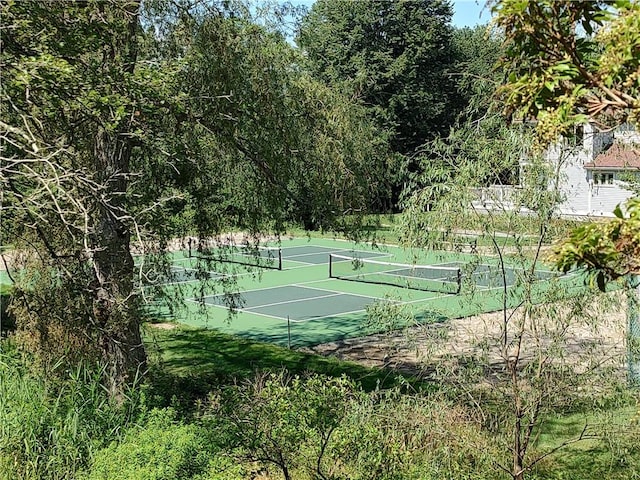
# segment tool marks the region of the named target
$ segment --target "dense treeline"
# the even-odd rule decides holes
[[[430,154],[430,143],[439,138],[446,138],[457,123],[469,118],[469,107],[485,114],[496,85],[490,81],[500,81],[498,73],[494,73],[501,48],[498,39],[483,27],[456,29],[451,26],[452,7],[448,3],[428,0],[420,1],[381,2],[374,0],[351,2],[340,0],[320,0],[314,3],[308,15],[303,19],[296,39],[304,54],[304,65],[315,78],[357,100],[367,109],[370,118],[386,133],[395,161],[387,172],[392,192],[391,199],[380,198],[377,204],[382,208],[398,209],[400,195],[413,173],[419,170],[419,156],[430,162],[440,162],[439,156]]]

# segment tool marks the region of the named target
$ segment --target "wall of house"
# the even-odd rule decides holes
[[[589,204],[590,186],[584,164],[592,160],[594,149],[600,147],[601,141],[594,136],[589,127],[586,126],[582,137],[573,139],[571,143],[564,140],[549,148],[546,155],[548,161],[553,165],[558,177],[557,181],[561,196],[563,200],[558,207],[561,214],[575,216],[589,215]]]
[[[594,216],[613,216],[612,212],[618,204],[622,203],[626,200],[631,197],[632,193],[624,188],[620,183],[620,180],[614,179],[614,185],[602,185],[592,184],[591,206],[591,210],[590,214]]]
[[[616,206],[630,197],[632,193],[625,189],[617,178],[612,185],[599,185],[593,181],[592,173],[584,168],[585,164],[592,161],[615,141],[633,141],[639,137],[637,131],[620,130],[605,132],[597,131],[594,126],[588,124],[584,126],[582,142],[577,141],[575,147],[571,147],[565,142],[549,149],[548,159],[558,166],[560,177],[559,186],[564,200],[559,206],[559,210],[562,215],[573,216],[598,216],[611,217]]]
[[[557,179],[551,179],[551,183],[556,181],[563,201],[558,205],[558,211],[562,216],[573,217],[593,216],[612,217],[615,207],[633,196],[633,192],[625,189],[625,181],[621,180],[617,171],[612,184],[604,185],[594,182],[593,175],[598,173],[586,169],[585,164],[593,161],[601,153],[607,150],[613,142],[628,143],[640,143],[640,132],[629,126],[606,132],[598,131],[594,126],[587,124],[578,131],[582,133],[569,140],[565,140],[549,148],[546,153],[546,159],[554,166],[554,170],[557,174]],[[472,203],[476,209],[483,210],[515,208],[512,199],[512,194],[518,190],[518,186],[506,186],[500,185],[477,190],[477,199]],[[529,166],[525,157],[520,164],[521,173]],[[554,184],[549,188],[555,188]]]
[[[624,124],[615,130],[614,134],[615,142],[623,144],[629,144],[633,143],[636,144],[640,143],[640,131],[637,131],[632,125],[628,124]]]

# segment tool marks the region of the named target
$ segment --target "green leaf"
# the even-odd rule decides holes
[[[616,217],[621,219],[624,218],[624,215],[621,208],[620,204],[618,204],[615,208],[613,212]]]

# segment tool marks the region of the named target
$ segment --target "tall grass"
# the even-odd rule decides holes
[[[116,402],[110,398],[100,381],[102,372],[99,367],[80,366],[64,372],[57,378],[46,378],[28,369],[23,360],[9,341],[4,341],[0,359],[0,479],[53,479],[72,478],[74,473],[85,467],[95,450],[118,438],[122,429],[131,424],[140,413],[142,403],[138,394],[122,402]],[[58,366],[62,368],[62,361]]]

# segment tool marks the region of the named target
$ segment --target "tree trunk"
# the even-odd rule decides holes
[[[99,345],[108,368],[106,382],[111,393],[117,396],[145,369],[146,357],[140,334],[139,313],[133,287],[133,259],[130,252],[130,234],[127,217],[123,218],[119,215],[128,183],[127,176],[121,173],[128,171],[131,148],[129,142],[103,130],[96,136],[95,155],[97,171],[103,174],[102,183],[107,186],[109,205],[98,204],[94,226],[95,231],[92,237],[93,262],[96,284],[94,290],[94,310],[95,320],[99,328]]]
[[[118,124],[118,128],[110,131],[103,125],[97,126],[94,148],[94,162],[99,182],[106,189],[102,199],[96,199],[94,227],[91,237],[92,257],[96,284],[94,290],[94,315],[99,330],[98,339],[103,358],[108,368],[105,381],[112,395],[119,396],[146,368],[146,356],[140,333],[140,318],[133,287],[133,272],[134,264],[130,249],[130,219],[126,214],[126,196],[129,179],[132,144],[130,135],[131,121],[125,119]],[[109,45],[105,47],[104,65],[106,71],[124,80],[125,75],[133,73],[137,58],[136,30],[138,26],[138,3],[132,2],[123,8],[125,26]]]

